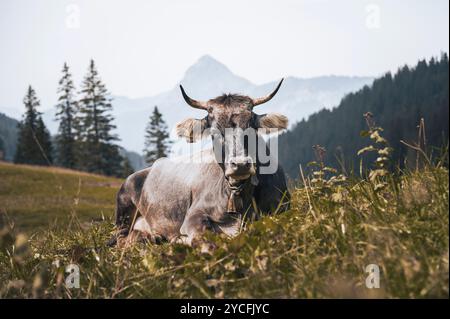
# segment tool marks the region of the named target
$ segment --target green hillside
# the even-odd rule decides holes
[[[109,217],[113,215],[115,195],[120,184],[120,180],[66,169],[21,165],[15,165],[8,163],[0,162],[0,212],[3,222],[13,222],[16,229],[30,233],[47,228],[53,223],[66,226],[76,218],[85,223],[95,220],[101,220],[102,215]]]
[[[348,169],[354,168],[359,172],[359,159],[353,155],[365,145],[365,140],[359,138],[359,132],[365,128],[366,124],[362,115],[367,112],[372,112],[376,124],[384,127],[384,133],[394,149],[393,160],[393,165],[404,166],[404,161],[410,156],[415,157],[413,152],[400,143],[401,139],[408,141],[417,141],[417,126],[421,118],[425,119],[427,148],[429,152],[435,147],[440,148],[448,143],[449,129],[449,63],[447,54],[443,54],[440,59],[422,60],[413,68],[405,66],[395,74],[388,73],[374,81],[372,86],[367,86],[357,92],[347,95],[336,108],[329,110],[323,110],[298,123],[290,130],[279,138],[280,161],[288,175],[292,178],[299,178],[299,164],[305,167],[307,163],[315,159],[312,145],[320,145],[326,149],[328,155],[325,160],[328,165],[339,168],[343,165]]]

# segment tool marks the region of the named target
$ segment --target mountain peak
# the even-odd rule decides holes
[[[222,76],[226,75],[231,74],[231,71],[223,64],[211,56],[209,55],[203,55],[190,67],[186,70],[183,82],[188,81],[193,78],[208,76],[214,74],[218,76]]]
[[[215,63],[224,65],[221,63],[216,59],[210,55],[208,54],[206,54],[202,56],[197,60],[196,64],[201,63],[199,64],[206,63],[215,64]]]
[[[226,92],[235,92],[248,87],[252,84],[247,80],[236,75],[222,63],[209,55],[203,55],[191,66],[187,69],[180,83],[184,86],[198,98],[207,99],[219,95]]]

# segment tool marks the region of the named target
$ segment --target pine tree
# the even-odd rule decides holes
[[[57,150],[57,161],[59,165],[69,168],[74,168],[76,163],[76,142],[75,131],[76,123],[75,123],[77,107],[77,102],[74,96],[75,87],[73,83],[72,76],[69,71],[69,68],[65,62],[62,70],[63,75],[59,82],[59,86],[58,91],[59,95],[58,100],[56,118],[59,122],[58,134],[56,138]]]
[[[53,150],[50,132],[48,130],[45,125],[41,116],[39,116],[37,120],[36,134],[36,138],[39,142],[39,147],[41,151],[42,154],[45,154],[45,159],[46,163],[43,163],[44,165],[53,163]]]
[[[51,152],[52,154],[50,135],[42,120],[41,114],[37,109],[40,103],[33,88],[29,86],[28,90],[23,102],[26,108],[26,111],[21,122],[19,122],[18,128],[19,132],[18,143],[16,152],[14,162],[39,165],[50,165],[52,161]]]
[[[81,92],[82,96],[79,102],[76,129],[80,147],[77,153],[78,163],[79,168],[91,172],[108,175],[120,175],[122,158],[119,153],[118,146],[114,143],[119,138],[111,132],[117,127],[113,123],[114,118],[111,114],[112,108],[111,99],[107,97],[109,94],[105,86],[100,79],[93,60],[91,60],[87,74],[84,79]]]
[[[146,161],[149,165],[153,164],[158,158],[165,157],[169,154],[169,149],[171,142],[169,139],[169,135],[167,125],[163,119],[161,114],[156,106],[155,106],[149,122],[146,129],[145,140],[145,145],[144,154]]]

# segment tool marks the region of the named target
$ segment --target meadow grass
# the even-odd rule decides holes
[[[16,165],[0,161],[0,213],[9,223],[13,223],[16,230],[29,233],[48,228],[51,222],[61,226],[68,225],[75,213],[80,220],[86,222],[100,218],[104,215],[111,215],[115,204],[115,195],[122,180],[77,171],[53,167],[44,167],[24,165]]]
[[[427,162],[416,170],[391,173],[384,168],[390,154],[375,127],[367,134],[372,140],[374,146],[361,152],[375,152],[379,157],[365,178],[346,176],[324,166],[319,155],[310,174],[300,171],[301,181],[291,191],[291,209],[285,213],[266,216],[255,222],[246,224],[242,232],[233,239],[214,234],[206,234],[204,239],[215,244],[215,249],[193,248],[177,244],[136,244],[121,248],[108,248],[104,245],[112,233],[113,197],[117,180],[87,175],[81,177],[76,174],[8,165],[0,165],[0,176],[8,178],[10,186],[0,182],[2,209],[7,209],[9,216],[19,213],[22,219],[37,213],[55,212],[72,216],[69,207],[60,207],[78,198],[80,205],[74,208],[74,213],[84,212],[68,225],[53,225],[41,228],[37,234],[29,233],[30,227],[25,227],[26,236],[20,228],[12,229],[5,226],[0,234],[0,298],[260,298],[449,298],[449,259],[448,164]],[[69,197],[60,201],[37,201],[49,192],[56,196],[57,192],[52,185],[43,186],[43,180],[52,180],[54,172],[63,183]],[[76,263],[80,270],[80,289],[69,289],[65,284],[65,266]],[[376,264],[380,269],[380,288],[366,288],[366,266]],[[32,203],[20,203],[22,196]],[[89,221],[100,217],[103,212],[104,219]],[[79,178],[83,181],[78,192]],[[29,218],[33,224],[38,222],[33,218]]]

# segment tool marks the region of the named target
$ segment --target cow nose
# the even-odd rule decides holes
[[[247,168],[251,167],[252,163],[252,159],[248,157],[240,157],[238,158],[234,158],[230,159],[230,163],[231,167],[236,168]]]
[[[229,163],[230,169],[229,174],[232,175],[245,175],[251,173],[253,166],[253,161],[251,157],[235,157],[230,159]]]

